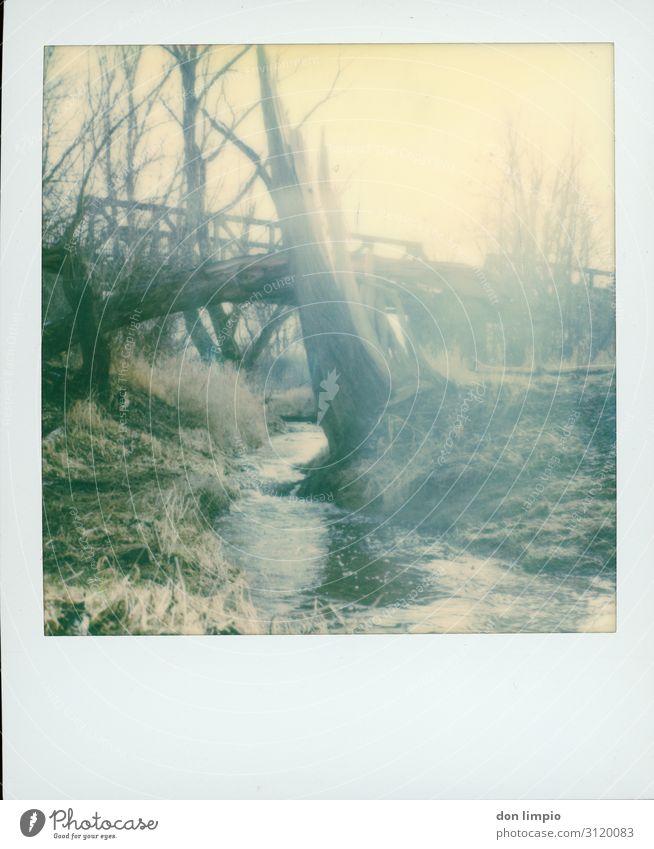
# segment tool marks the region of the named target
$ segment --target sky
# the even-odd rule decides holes
[[[302,125],[302,139],[309,165],[316,164],[322,137],[329,151],[331,180],[340,198],[349,229],[425,243],[427,254],[434,259],[480,262],[492,238],[497,204],[505,174],[506,133],[509,123],[517,129],[525,159],[542,161],[546,174],[553,174],[572,143],[581,153],[581,174],[587,199],[597,216],[598,249],[594,262],[602,267],[613,267],[613,50],[610,44],[516,45],[455,44],[375,45],[290,45],[266,47],[269,60],[279,76],[278,89],[291,125],[297,125],[334,85],[333,93]],[[181,132],[170,113],[180,112],[179,77],[173,74],[164,88],[167,107],[160,106],[151,113],[153,127],[145,144],[161,155],[142,179],[140,189],[144,194],[169,170],[181,151]],[[224,92],[208,98],[207,107],[225,121],[258,101],[257,53],[251,49],[228,75]],[[218,208],[230,198],[252,171],[250,163],[234,147],[220,155],[208,168],[208,205]],[[71,88],[79,86],[95,48],[73,47],[61,49],[57,67]],[[161,47],[146,48],[138,79],[144,87],[159,78],[169,59]],[[265,154],[265,136],[258,108],[239,127],[240,137],[255,149]],[[213,48],[208,67],[217,67],[236,52],[234,45]],[[269,212],[262,187],[257,190],[258,211]],[[67,117],[68,135],[75,130],[75,114]]]

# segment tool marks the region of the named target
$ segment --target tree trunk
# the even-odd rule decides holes
[[[204,207],[205,175],[204,161],[196,137],[196,128],[199,108],[196,90],[197,64],[198,59],[197,47],[191,46],[185,49],[184,60],[180,62],[179,67],[182,83],[182,100],[183,104],[182,125],[184,160],[183,164],[186,188],[186,210],[183,254],[192,259],[202,260],[208,253],[208,241]],[[184,314],[186,329],[201,358],[205,361],[210,360],[215,352],[215,346],[203,325],[199,311]]]
[[[95,393],[100,401],[105,403],[109,400],[110,390],[109,374],[111,358],[109,345],[105,336],[101,331],[101,306],[92,286],[83,264],[80,260],[74,260],[70,254],[63,268],[63,290],[77,325],[77,340],[80,344],[83,359],[82,374],[84,382],[88,385],[90,393]]]
[[[120,292],[113,288],[102,301],[102,327],[104,332],[129,324],[136,314],[139,321],[198,309],[220,303],[293,303],[295,294],[288,259],[284,254],[274,254],[262,258],[246,257],[205,264],[200,268],[170,268],[153,266],[151,272],[143,269],[137,277],[126,277]],[[64,318],[45,323],[43,330],[43,349],[51,354],[57,353],[77,341],[81,330],[77,304],[80,300],[73,293],[70,314]],[[44,273],[63,274],[66,250],[44,249],[42,265]],[[71,271],[70,285],[82,289],[87,282],[82,270]]]
[[[238,345],[235,338],[235,334],[238,323],[238,307],[234,306],[231,313],[227,313],[222,304],[218,303],[214,303],[207,307],[207,312],[210,317],[220,352],[222,358],[229,361],[236,362],[240,359],[240,353]]]
[[[254,339],[245,351],[242,360],[243,367],[247,370],[252,369],[261,355],[268,346],[274,336],[280,329],[287,317],[288,308],[280,304],[273,315],[264,325],[261,329],[259,335]]]
[[[216,347],[209,333],[206,329],[201,318],[201,314],[199,310],[192,310],[184,313],[184,319],[186,331],[194,345],[201,359],[205,362],[209,362],[214,359],[217,352]]]
[[[356,450],[370,435],[388,397],[388,383],[373,340],[367,337],[355,317],[352,300],[344,294],[323,246],[323,238],[317,226],[318,218],[311,196],[312,189],[299,179],[300,146],[296,143],[294,152],[283,137],[281,111],[269,74],[265,49],[259,45],[257,52],[261,92],[261,102],[270,158],[271,195],[278,214],[283,239],[295,278],[295,292],[314,394],[320,411],[320,422],[327,436],[332,457],[341,458]]]

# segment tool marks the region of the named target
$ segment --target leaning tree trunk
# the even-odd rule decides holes
[[[318,405],[320,423],[327,437],[332,458],[345,457],[368,439],[388,398],[388,380],[374,339],[369,337],[369,329],[357,316],[356,294],[351,291],[351,277],[347,292],[328,258],[319,224],[319,217],[310,196],[311,190],[301,178],[301,148],[296,137],[294,150],[284,137],[281,107],[273,90],[264,47],[257,48],[263,115],[270,157],[271,196],[277,210],[283,241],[295,279],[294,286],[314,394]]]
[[[211,336],[204,326],[201,315],[201,311],[199,309],[184,312],[184,322],[187,335],[189,337],[202,361],[209,362],[213,359],[216,347]]]

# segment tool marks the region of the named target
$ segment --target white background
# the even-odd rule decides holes
[[[1,570],[5,784],[7,798],[375,798],[622,798],[651,796],[654,786],[652,735],[654,636],[653,528],[654,362],[652,355],[653,130],[654,6],[639,0],[526,4],[517,0],[486,2],[292,2],[203,0],[7,0],[3,88],[1,344],[2,411]],[[618,633],[613,635],[57,638],[42,637],[40,457],[40,147],[42,46],[49,43],[298,42],[392,41],[614,41],[616,46],[619,483]]]
[[[653,802],[638,801],[521,802],[513,800],[466,802],[426,802],[400,801],[390,805],[382,801],[351,802],[347,801],[264,802],[248,801],[191,802],[131,801],[71,801],[35,800],[27,803],[11,801],[0,806],[0,843],[4,849],[23,849],[27,846],[56,846],[85,845],[127,847],[139,846],[143,849],[177,849],[181,846],[198,847],[238,846],[242,847],[283,846],[289,849],[305,849],[309,841],[312,849],[370,846],[380,849],[426,845],[451,849],[483,849],[488,846],[503,849],[533,845],[547,849],[602,846],[650,849],[654,842]],[[67,833],[62,822],[69,807],[78,823],[98,812],[101,819],[157,821],[156,830],[114,831],[117,840],[108,843],[96,837],[95,844],[86,842],[83,835],[95,833],[70,828],[71,838],[63,845],[60,838]],[[47,818],[36,843],[27,845],[18,825],[25,809],[38,808]],[[567,838],[558,831],[632,828],[633,837]],[[554,838],[515,839],[515,831],[554,831]],[[554,815],[550,821],[523,820],[523,812]],[[51,814],[56,811],[56,832]],[[516,814],[518,819],[497,819]]]

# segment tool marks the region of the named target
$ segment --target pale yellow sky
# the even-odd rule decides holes
[[[332,178],[341,195],[345,216],[351,229],[424,242],[433,258],[478,261],[500,186],[507,121],[517,125],[526,157],[541,158],[548,169],[554,169],[574,138],[582,153],[582,177],[597,212],[601,247],[596,262],[609,266],[613,264],[613,49],[609,44],[525,45],[293,45],[268,47],[269,58],[279,62],[279,90],[293,125],[327,92],[340,62],[342,70],[332,98],[325,102],[304,126],[303,133],[309,161],[316,162],[322,133],[329,148]],[[220,207],[252,170],[246,160],[234,149],[214,161],[208,172],[208,193]],[[229,75],[226,98],[237,113],[258,99],[256,52],[250,51]],[[180,148],[180,130],[163,108],[152,113],[158,125],[147,143],[166,152],[169,169]],[[79,82],[93,48],[64,48],[57,66]],[[256,109],[238,130],[246,142],[263,153],[266,147],[259,113]],[[167,59],[160,47],[147,48],[139,77],[142,83],[156,78]],[[165,90],[172,108],[179,106],[179,78],[174,74]],[[216,67],[234,53],[235,47],[214,47]],[[230,119],[224,102],[214,99],[211,106],[226,121]],[[165,160],[152,170],[147,183],[166,170]]]

